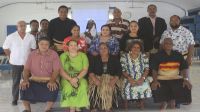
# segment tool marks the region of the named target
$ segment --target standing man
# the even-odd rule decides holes
[[[65,38],[71,35],[71,32],[72,26],[76,25],[76,22],[74,20],[67,18],[68,10],[69,9],[65,6],[63,5],[59,7],[58,10],[59,17],[56,18],[51,20],[49,24],[48,32],[48,36],[50,39],[53,46],[59,55],[62,53],[63,53],[63,42],[64,38]]]
[[[40,29],[41,27],[40,31],[36,34],[36,40],[38,43],[38,40],[42,37],[47,37],[48,30],[49,22],[47,19],[42,19],[40,22]]]
[[[36,48],[36,44],[34,36],[28,33],[26,33],[26,25],[25,21],[19,21],[17,24],[17,31],[9,35],[6,39],[3,45],[3,48],[6,55],[9,56],[9,61],[12,66],[12,77],[13,81],[12,88],[12,94],[13,98],[12,105],[17,105],[17,103],[19,96],[19,85],[21,77],[23,71],[24,65],[27,59],[28,55],[31,51],[32,50]]]
[[[36,37],[37,32],[38,33],[39,26],[39,22],[38,21],[34,19],[35,20],[31,20],[30,23],[30,27],[31,29],[30,34],[34,35],[35,39]]]
[[[156,5],[152,4],[150,4],[147,9],[148,15],[149,13],[148,17],[144,17],[138,20],[139,28],[139,35],[142,39],[144,43],[144,49],[146,53],[147,51],[147,54],[151,53],[155,53],[159,47],[159,43],[162,33],[166,30],[167,26],[166,23],[164,19],[156,16],[157,9]]]
[[[125,19],[124,19],[121,17],[122,13],[120,9],[116,8],[115,8],[113,12],[113,17],[115,17],[107,22],[107,23],[110,27],[111,28],[111,32],[112,36],[118,38],[116,39],[120,40],[124,34],[128,32],[129,21]]]
[[[179,52],[183,55],[186,60],[189,66],[190,64],[191,66],[192,61],[192,57],[194,50],[194,46],[195,44],[193,35],[189,30],[184,27],[180,25],[180,18],[178,15],[174,15],[170,17],[170,23],[171,29],[167,30],[164,32],[160,41],[161,44],[166,37],[170,37],[173,41],[173,50],[175,50]]]

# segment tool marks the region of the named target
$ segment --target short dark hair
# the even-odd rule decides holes
[[[113,12],[116,11],[120,11],[118,12],[122,13],[120,9],[116,7],[115,7],[113,11]]]
[[[42,19],[40,22],[40,24],[45,21],[49,22],[48,23],[50,22],[46,19]]]
[[[46,37],[42,37],[38,39],[38,44],[39,42],[45,40],[43,41],[48,41],[50,45],[51,40],[50,42],[50,38]]]
[[[93,23],[95,26],[96,29],[96,24],[94,20],[88,20],[86,27],[86,29],[89,29],[89,23]]]
[[[110,52],[109,45],[105,42],[100,42],[99,47],[98,45],[99,50],[101,46],[106,46],[108,50],[108,55]]]
[[[155,4],[151,4],[149,5],[148,5],[147,9],[148,9],[152,6],[156,8],[157,10],[157,6]]]
[[[111,27],[108,25],[106,24],[101,26],[101,31],[104,27],[108,27],[111,32]]]
[[[71,29],[71,31],[74,27],[78,27],[80,31],[80,26],[76,24],[72,26]]]
[[[36,20],[34,19],[30,21],[30,25],[33,23],[38,23],[38,24],[40,23]]]
[[[144,48],[143,43],[141,40],[137,39],[133,40],[128,46],[127,44],[127,49],[126,47],[127,51],[131,51],[134,45],[137,44],[140,46],[140,51],[143,52],[144,52]]]
[[[180,20],[181,20],[180,16],[176,15],[172,15],[170,18],[171,20],[172,17],[176,17]]]
[[[129,27],[131,23],[136,23],[138,26],[138,22],[134,20],[133,20],[129,23]]]
[[[58,8],[58,12],[59,11],[63,8],[67,10],[68,12],[68,7],[64,5],[62,5]]]

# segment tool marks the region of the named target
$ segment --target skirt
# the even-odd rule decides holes
[[[96,76],[101,82],[102,83],[98,86],[96,86],[92,80],[92,79],[89,78],[89,94],[90,98],[91,108],[97,108],[103,110],[107,110],[112,108],[113,102],[115,102],[118,107],[117,94],[117,86],[116,84],[113,88],[109,86],[109,84],[110,80],[114,77],[108,74],[104,74],[101,76]]]
[[[25,90],[20,90],[20,99],[25,101],[36,102],[45,102],[49,101],[54,102],[56,101],[58,94],[58,90],[60,89],[58,89],[54,91],[50,91],[47,87],[47,83],[41,83],[33,81],[30,81],[30,85],[29,88],[28,88]]]
[[[137,100],[141,99],[150,98],[152,95],[152,93],[150,85],[148,80],[146,79],[143,83],[142,85],[131,86],[131,85],[126,78],[124,81],[124,87],[122,91],[122,95],[123,99],[128,100]]]
[[[61,81],[61,95],[60,106],[64,108],[88,108],[90,104],[89,102],[88,91],[88,84],[86,80],[86,79],[83,78],[79,80],[79,86],[78,88],[74,88],[70,83],[70,82],[62,78]]]
[[[176,102],[183,103],[191,103],[192,101],[191,94],[191,90],[186,87],[183,87],[183,80],[181,79],[178,79],[174,80],[157,80],[159,81],[161,86],[155,90],[152,91],[153,93],[154,102],[156,103],[165,102],[172,100],[176,100]]]

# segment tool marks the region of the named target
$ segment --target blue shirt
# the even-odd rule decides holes
[[[109,51],[111,55],[117,55],[119,52],[119,43],[117,39],[113,37],[111,37],[108,41],[107,43],[109,48]],[[100,39],[100,37],[97,38],[91,42],[90,49],[89,47],[89,52],[91,55],[94,51],[95,52],[99,53],[99,46],[101,42]]]

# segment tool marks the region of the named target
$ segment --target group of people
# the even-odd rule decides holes
[[[121,17],[122,13],[120,9],[115,8],[113,14],[114,19],[110,20],[104,25],[102,25],[100,35],[97,34],[95,21],[89,20],[83,35],[80,35],[80,27],[74,20],[67,18],[68,8],[63,5],[58,8],[59,17],[55,18],[50,21],[44,19],[40,21],[41,30],[38,32],[39,24],[37,20],[30,21],[31,32],[26,34],[26,24],[24,20],[17,23],[17,31],[9,35],[4,42],[3,47],[5,54],[9,56],[9,61],[12,66],[13,73],[12,74],[13,79],[12,92],[13,99],[12,104],[16,105],[19,98],[19,94],[25,108],[24,112],[31,112],[31,108],[30,104],[34,102],[47,102],[44,112],[50,112],[53,105],[57,98],[59,90],[61,94],[60,100],[60,106],[71,112],[89,110],[96,112],[99,110],[104,110],[107,112],[111,112],[114,105],[123,100],[125,108],[128,109],[128,101],[135,101],[138,108],[144,109],[144,100],[153,96],[155,103],[161,103],[160,110],[166,110],[168,103],[172,109],[181,104],[189,104],[192,102],[191,97],[191,90],[192,86],[189,80],[189,69],[194,47],[194,39],[192,33],[188,30],[180,25],[180,17],[176,15],[170,16],[170,29],[168,30],[164,19],[156,16],[157,8],[155,4],[150,4],[147,9],[149,15],[136,21],[130,21],[126,20]],[[149,77],[154,78],[151,81]]]

